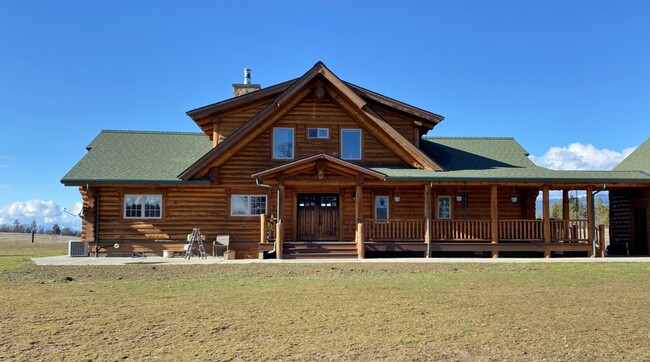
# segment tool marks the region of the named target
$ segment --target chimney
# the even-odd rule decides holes
[[[255,91],[260,90],[262,85],[258,84],[251,84],[251,69],[247,68],[244,68],[244,83],[240,84],[232,84],[233,88],[233,97],[235,97]]]

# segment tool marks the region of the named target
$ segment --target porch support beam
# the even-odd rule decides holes
[[[546,184],[543,188],[543,231],[544,243],[550,243],[551,239],[551,234],[550,211],[550,187]],[[543,252],[545,258],[550,258],[551,254],[551,250],[547,250]]]
[[[569,237],[569,229],[570,211],[570,207],[569,190],[567,189],[563,189],[562,192],[562,209],[564,225],[564,233],[563,237],[566,239],[570,238]]]
[[[427,250],[425,253],[425,257],[428,258],[430,257],[430,250],[429,245],[431,241],[431,222],[430,201],[431,183],[427,182],[424,188],[424,205],[425,211],[424,209],[425,219],[425,230],[424,241],[427,246]]]
[[[286,191],[284,180],[284,176],[279,173],[277,177],[279,185],[278,186],[279,190],[278,195],[279,215],[277,215],[276,232],[276,255],[277,259],[283,259],[283,244],[285,237],[284,232],[283,219],[285,212],[284,208]]]
[[[365,255],[365,248],[363,230],[363,222],[362,218],[363,208],[363,192],[364,178],[362,175],[358,175],[356,184],[355,193],[355,208],[356,228],[355,237],[357,244],[357,250],[358,258],[362,259]]]
[[[498,233],[498,187],[496,184],[491,186],[491,243],[495,244],[498,243],[499,234]],[[493,250],[491,254],[492,258],[499,258],[499,252]]]
[[[587,234],[588,238],[590,244],[594,242],[595,236],[595,228],[596,228],[594,216],[593,187],[589,186],[586,190],[586,200],[587,206],[586,204],[587,214],[587,224],[588,230]],[[593,252],[589,252],[588,255],[590,258],[595,256]]]

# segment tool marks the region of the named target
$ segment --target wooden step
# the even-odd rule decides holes
[[[287,259],[299,259],[340,258],[357,258],[356,244],[353,242],[285,242],[283,257]]]

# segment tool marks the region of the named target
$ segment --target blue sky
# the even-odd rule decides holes
[[[58,180],[85,154],[85,147],[101,129],[127,129],[173,131],[199,131],[184,112],[231,96],[231,83],[241,82],[243,67],[253,68],[253,82],[267,86],[300,76],[320,59],[340,78],[447,117],[432,133],[439,136],[514,136],[535,158],[536,162],[559,168],[607,168],[613,160],[650,138],[650,21],[650,2],[644,1],[488,1],[333,1],[327,2],[287,1],[274,2],[166,1],[10,1],[0,1],[0,219],[16,216],[9,210],[30,209],[35,216],[44,204],[71,207],[80,200],[77,189],[63,187]]]

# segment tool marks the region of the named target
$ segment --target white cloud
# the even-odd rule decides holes
[[[538,157],[531,155],[530,159],[539,166],[557,170],[611,170],[616,166],[635,149],[635,147],[627,148],[619,152],[606,149],[598,149],[590,144],[573,143],[566,147],[552,147],[543,155]]]
[[[12,224],[17,219],[23,224],[29,224],[35,219],[38,225],[49,226],[56,223],[62,226],[69,226],[75,229],[79,230],[81,226],[81,222],[79,217],[63,212],[63,208],[58,205],[53,201],[48,201],[36,199],[25,201],[20,201],[14,202],[4,207],[0,208],[0,224]],[[81,203],[75,203],[73,210],[81,210]]]

